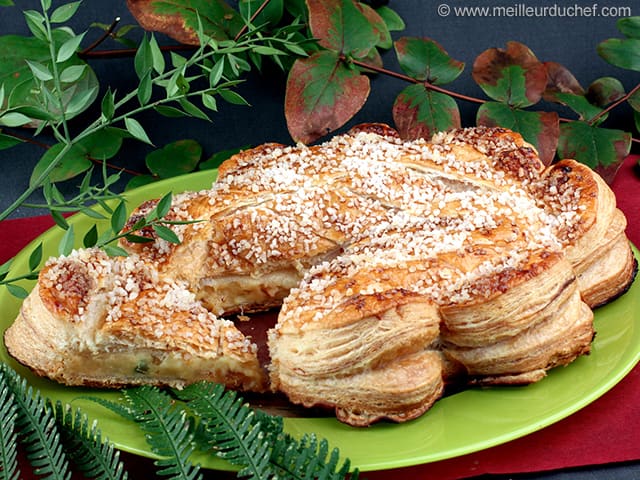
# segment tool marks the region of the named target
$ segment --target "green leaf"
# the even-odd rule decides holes
[[[101,104],[101,108],[102,114],[106,120],[111,120],[113,117],[115,109],[115,95],[109,87],[103,98]]]
[[[6,284],[7,289],[11,295],[12,295],[17,298],[21,299],[25,299],[28,295],[28,291],[24,288],[18,285],[8,283],[10,284]]]
[[[537,103],[542,97],[547,85],[547,71],[545,67],[526,46],[518,42],[507,42],[507,49],[494,48],[486,50],[477,57],[474,63],[472,75],[475,81],[490,98],[517,107],[525,107]]]
[[[583,95],[577,95],[569,93],[557,93],[555,96],[558,102],[567,106],[579,115],[581,120],[589,121],[594,117],[602,112],[601,108],[590,103],[588,99]],[[606,116],[602,119],[606,118]]]
[[[358,57],[365,56],[378,42],[379,36],[364,13],[353,0],[307,0],[310,27],[314,38],[318,39],[319,44],[323,47],[338,52]]]
[[[52,64],[48,43],[37,38],[12,35],[0,36],[0,51],[4,54],[0,63],[0,85],[4,85],[5,90],[8,94],[5,108],[10,110],[19,108],[21,112],[35,120],[29,126],[36,126],[41,124],[40,120],[60,121],[61,117],[58,100],[45,102],[44,96],[46,91],[50,92],[54,91],[55,87],[53,80],[46,81],[42,84],[25,60],[43,66],[44,70],[38,74],[47,76],[45,70],[50,73]],[[72,65],[82,65],[86,67],[85,73],[75,82],[63,83],[62,88],[62,100],[64,105],[68,104],[72,98],[99,85],[94,71],[75,55],[67,61],[59,65],[59,71],[63,72]],[[69,38],[68,32],[60,31],[54,31],[54,37],[57,44],[61,44]],[[77,111],[71,116],[67,114],[67,120],[81,112]],[[34,116],[29,113],[28,107],[33,107]],[[45,112],[43,105],[47,105]]]
[[[122,231],[126,223],[127,219],[127,214],[126,205],[124,201],[120,201],[116,208],[115,208],[110,221],[111,228],[114,233],[117,234]]]
[[[21,113],[15,112],[8,112],[0,117],[0,125],[8,127],[17,127],[25,125],[31,122],[31,118]]]
[[[201,100],[204,106],[210,110],[214,111],[218,110],[217,106],[217,102],[214,96],[206,93],[201,94]]]
[[[58,252],[60,256],[66,256],[70,254],[73,249],[75,241],[74,229],[73,225],[69,225],[69,226],[62,237],[58,246]]]
[[[31,271],[35,271],[39,265],[42,260],[43,252],[43,245],[41,241],[36,248],[31,252],[28,262],[30,272]]]
[[[617,21],[616,25],[619,31],[624,35],[629,38],[633,38],[640,39],[640,16],[622,18]]]
[[[163,239],[171,243],[177,244],[181,243],[179,237],[169,228],[163,225],[155,224],[152,227],[155,232],[158,236],[158,237]]]
[[[45,20],[44,16],[40,12],[33,10],[27,10],[23,12],[28,27],[36,39],[43,41],[46,41],[47,37],[47,32],[46,28],[44,24]]]
[[[148,75],[153,68],[153,55],[150,43],[149,37],[145,34],[142,39],[134,57],[134,69],[139,79],[142,80],[144,76]]]
[[[393,116],[395,124],[402,138],[406,139],[423,138],[430,138],[436,132],[460,127],[461,123],[459,109],[454,99],[447,95],[429,90],[422,84],[415,84],[407,87],[398,95],[393,107]]]
[[[186,139],[170,143],[148,154],[145,160],[147,167],[151,172],[161,178],[168,178],[187,173],[192,172],[200,160],[202,153],[202,148],[199,143],[194,140]]]
[[[83,149],[87,157],[100,160],[104,160],[112,158],[118,153],[122,145],[123,139],[123,135],[119,129],[109,127],[97,131],[81,140],[76,144],[79,148]]]
[[[98,87],[97,85],[88,89],[80,91],[69,100],[65,107],[65,113],[70,117],[74,116],[78,113],[82,112],[91,105],[97,96],[98,91]]]
[[[85,33],[75,36],[71,37],[61,45],[58,51],[56,61],[58,63],[63,63],[69,59],[75,54],[79,47],[84,37]]]
[[[622,68],[636,71],[640,71],[640,38],[633,38],[621,39],[613,38],[601,42],[597,47],[597,52],[604,60],[613,65]]]
[[[164,218],[169,212],[172,203],[173,197],[171,191],[162,197],[158,202],[155,208],[155,218]]]
[[[595,169],[603,167],[617,168],[629,153],[631,144],[631,134],[623,131],[592,126],[585,122],[579,121],[564,123],[560,126],[560,139],[558,147],[558,152],[561,158],[573,158]]]
[[[464,63],[452,59],[442,47],[436,42],[430,39],[426,38],[403,37],[395,42],[395,48],[400,66],[407,75],[422,82],[426,81],[436,85],[441,85],[449,83],[456,79],[462,72],[464,68]]]
[[[529,111],[513,108],[501,103],[488,102],[480,106],[477,113],[477,124],[491,127],[499,126],[513,130],[521,134],[525,140],[534,146],[538,151],[540,158],[545,165],[550,165],[555,155],[559,134],[559,119],[556,112]]]
[[[224,58],[226,57],[222,57],[216,61],[213,66],[209,74],[209,85],[214,88],[220,81],[222,77],[224,71],[225,63]]]
[[[69,225],[64,216],[59,212],[51,209],[50,213],[52,218],[56,224],[57,225],[61,228],[65,230],[69,229]]]
[[[217,152],[212,155],[206,160],[199,164],[199,169],[201,170],[214,169],[219,167],[222,163],[233,155],[245,149],[250,148],[247,146],[237,148],[224,150]]]
[[[141,106],[145,106],[150,100],[152,95],[153,82],[151,76],[151,70],[149,70],[140,80],[138,87],[137,96],[139,102]]]
[[[71,19],[76,12],[82,1],[75,1],[62,5],[54,10],[50,17],[50,21],[53,23],[62,23],[66,22]]]
[[[171,118],[178,118],[190,116],[186,112],[174,107],[162,105],[159,105],[153,108],[160,114],[166,117]]]
[[[125,187],[125,192],[157,181],[157,179],[150,175],[136,175],[131,178],[127,183]]]
[[[58,143],[49,148],[42,156],[34,168],[31,175],[30,185],[37,185],[38,178],[48,169],[53,162],[56,162],[56,166],[51,170],[47,177],[50,182],[57,182],[66,180],[86,171],[92,166],[91,162],[87,157],[85,149],[76,144],[72,146],[63,154],[65,147],[64,143]]]
[[[149,46],[151,54],[152,60],[153,69],[159,75],[163,73],[165,69],[165,61],[164,56],[156,40],[155,36],[151,35],[149,42]]]
[[[288,76],[285,100],[285,114],[289,131],[295,140],[305,143],[309,143],[344,125],[351,117],[361,109],[369,95],[370,85],[368,77],[344,64],[336,52],[328,51],[320,51],[307,58],[296,60]]]
[[[0,133],[0,150],[7,149],[12,147],[23,142],[23,140],[7,135]],[[2,121],[0,117],[0,119],[0,124]]]
[[[102,248],[108,256],[113,257],[117,257],[119,256],[126,257],[128,256],[128,252],[122,248],[117,246],[110,245],[106,245]]]
[[[13,1],[14,0],[0,0],[0,6],[3,7],[13,6],[15,5]]]
[[[181,98],[178,102],[185,112],[189,115],[202,120],[210,121],[210,119],[206,113],[204,112],[194,104],[185,98]]]
[[[243,105],[248,106],[250,105],[241,95],[234,91],[229,89],[220,89],[218,93],[219,93],[222,98],[229,103],[237,105]]]
[[[53,79],[53,75],[47,66],[39,62],[26,60],[27,64],[31,70],[35,78],[43,81],[47,81]]]
[[[98,236],[97,226],[94,223],[91,228],[87,231],[83,238],[83,245],[85,248],[89,248],[94,246],[97,244]]]
[[[148,144],[153,145],[153,144],[147,135],[146,132],[142,126],[136,119],[130,117],[126,117],[124,121],[125,121],[125,126],[128,132],[135,138],[143,142]]]
[[[60,80],[65,83],[71,83],[75,82],[81,78],[85,73],[86,69],[88,68],[87,65],[71,65],[63,70],[60,75]]]
[[[397,12],[385,5],[384,5],[376,9],[376,11],[382,18],[385,22],[389,31],[400,31],[405,30],[406,26],[404,21]]]

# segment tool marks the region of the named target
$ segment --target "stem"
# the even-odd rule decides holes
[[[252,15],[249,20],[240,30],[233,39],[236,41],[247,31],[250,24],[252,24],[255,19],[266,7],[269,4],[270,0],[264,0],[258,8]]]
[[[355,65],[374,71],[374,72],[383,74],[412,83],[423,84],[427,89],[442,93],[458,99],[470,102],[482,104],[487,102],[487,100],[469,96],[452,91],[438,86],[426,81],[422,82],[406,75],[383,68],[368,64],[358,60],[352,59],[348,59],[343,55],[341,55],[341,59],[345,61],[349,61]]]
[[[81,57],[86,55],[107,39],[114,31],[121,19],[120,17],[116,17],[114,20],[104,33],[90,45],[77,54]]]
[[[138,49],[131,48],[129,49],[117,49],[111,50],[89,51],[88,52],[79,54],[82,58],[100,58],[105,59],[133,57]],[[195,47],[191,45],[179,45],[160,46],[160,50],[164,52],[193,50]]]

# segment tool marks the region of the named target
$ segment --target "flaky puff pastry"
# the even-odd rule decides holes
[[[152,230],[140,232],[150,243],[122,243],[132,256],[152,270],[154,290],[159,285],[174,285],[191,295],[189,301],[216,317],[282,306],[276,324],[268,333],[270,386],[299,404],[332,407],[341,421],[362,426],[384,418],[402,422],[424,413],[442,394],[447,384],[522,384],[541,379],[550,367],[565,365],[588,351],[593,336],[592,307],[618,296],[631,283],[636,265],[624,233],[624,221],[610,190],[592,170],[568,159],[547,168],[520,135],[504,129],[472,128],[438,134],[431,140],[404,141],[387,125],[366,125],[316,146],[267,144],[238,154],[220,166],[218,179],[210,190],[176,195],[167,219],[185,221],[171,227],[182,242],[176,245],[157,237]],[[246,371],[243,388],[263,387],[256,363],[249,359],[237,368]],[[153,209],[156,203],[147,201],[132,214],[130,225]],[[136,341],[146,345],[150,329],[129,325],[141,337],[126,347],[134,351]],[[15,324],[34,323],[30,318],[43,314],[25,308]],[[176,332],[169,327],[159,336],[169,343]],[[227,352],[216,357],[224,366]],[[132,298],[131,311],[139,308]]]
[[[5,334],[5,343],[10,354],[39,374],[68,385],[111,387],[146,384],[180,387],[201,380],[207,380],[224,384],[234,389],[260,391],[266,388],[266,377],[257,359],[256,348],[230,321],[217,318],[196,301],[194,295],[178,282],[158,278],[156,270],[135,256],[110,258],[97,248],[73,252],[70,256],[50,260],[40,274],[38,284],[24,302],[18,319]]]

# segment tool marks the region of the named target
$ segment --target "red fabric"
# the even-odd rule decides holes
[[[532,472],[636,460],[640,460],[640,444],[638,437],[640,426],[640,365],[616,386],[602,397],[580,411],[561,421],[535,433],[499,446],[464,456],[423,465],[379,472],[366,472],[365,476],[371,480],[391,478],[415,479],[434,478],[441,480],[466,478],[487,473],[505,473]],[[612,186],[618,201],[618,205],[624,212],[628,220],[627,234],[635,245],[640,246],[640,179],[636,166],[639,156],[630,156],[621,168]],[[29,241],[54,224],[49,217],[34,217],[25,219],[10,220],[0,223],[0,264],[18,252]],[[144,478],[152,467],[152,461],[124,453],[124,459],[131,478]],[[234,478],[236,476],[219,472],[205,472],[205,478]]]

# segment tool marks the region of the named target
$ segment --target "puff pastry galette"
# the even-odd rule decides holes
[[[550,368],[566,364],[589,351],[594,334],[592,309],[622,294],[634,278],[636,263],[624,232],[626,223],[608,186],[590,168],[568,159],[545,168],[532,147],[517,134],[504,129],[472,128],[440,133],[430,140],[402,141],[391,127],[376,124],[361,126],[318,146],[268,144],[237,154],[220,167],[217,180],[209,190],[176,195],[168,219],[202,221],[171,226],[182,242],[174,245],[145,231],[151,243],[121,243],[131,254],[126,258],[110,258],[98,250],[80,250],[67,257],[50,260],[4,340],[10,353],[37,373],[64,383],[109,386],[148,383],[180,386],[199,379],[213,380],[241,390],[283,392],[294,404],[331,407],[342,422],[365,426],[382,418],[403,421],[422,415],[450,384],[524,384],[540,380]],[[262,367],[255,344],[224,317],[272,308],[280,307],[276,324],[268,331],[268,363]],[[155,206],[148,201],[132,213],[131,224]]]

